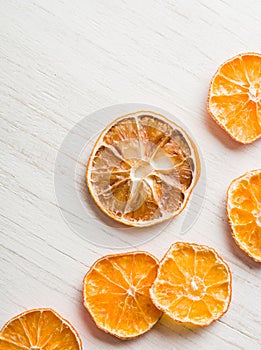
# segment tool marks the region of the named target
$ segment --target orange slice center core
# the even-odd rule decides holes
[[[150,163],[145,161],[141,160],[134,165],[131,170],[131,175],[132,179],[140,180],[146,177],[153,172],[154,169],[153,168]]]
[[[202,280],[197,276],[193,276],[189,281],[188,286],[188,295],[190,295],[191,299],[196,300],[200,300],[205,293],[205,286]]]
[[[132,297],[134,297],[136,292],[136,290],[135,286],[130,285],[128,291],[127,289],[127,294]]]
[[[256,84],[250,85],[249,90],[249,96],[250,100],[255,101],[253,102],[257,102],[261,101],[261,87],[259,83],[254,83]]]

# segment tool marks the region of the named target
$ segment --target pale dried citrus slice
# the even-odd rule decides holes
[[[261,262],[261,169],[253,170],[248,172],[236,179],[232,181],[228,189],[227,196],[227,213],[233,236],[238,246],[257,262]]]
[[[243,143],[251,143],[261,136],[261,55],[257,53],[246,53],[237,55],[220,66],[213,79],[210,86],[208,104],[208,109],[211,115],[218,124],[233,138],[237,141]]]
[[[157,276],[150,290],[150,294],[154,305],[176,321],[203,326],[209,325],[210,323],[219,318],[226,312],[229,306],[231,298],[231,274],[228,266],[217,253],[214,249],[206,246],[191,243],[179,242],[172,245],[160,263]]]
[[[69,322],[65,320],[52,309],[35,309],[33,310],[29,310],[13,318],[4,325],[0,333],[0,350],[66,350],[81,350],[82,346],[80,338],[75,329],[71,326]]]
[[[141,111],[118,118],[105,128],[100,135],[91,153],[87,167],[87,185],[94,200],[101,210],[114,219],[127,225],[140,227],[156,224],[177,215],[183,210],[200,174],[200,165],[198,153],[195,145],[188,135],[179,127],[171,121],[160,115],[149,111]]]
[[[156,276],[158,267],[158,262],[155,257],[146,252],[137,251],[122,254],[118,254],[105,256],[95,262],[86,275],[83,282],[83,289],[84,305],[90,313],[97,326],[101,329],[119,338],[126,339],[133,338],[142,334],[147,331],[157,322],[162,313],[155,307],[150,298],[149,289]]]

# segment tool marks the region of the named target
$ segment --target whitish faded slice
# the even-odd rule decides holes
[[[118,118],[105,128],[100,135],[91,153],[87,167],[87,184],[90,192],[95,202],[102,211],[115,220],[127,225],[141,227],[153,225],[178,215],[185,207],[192,191],[200,175],[200,163],[197,148],[185,131],[174,123],[161,115],[148,111],[141,111]]]

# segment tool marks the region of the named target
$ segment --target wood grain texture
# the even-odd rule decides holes
[[[176,1],[172,0],[120,0],[76,1],[54,0],[0,0],[0,49],[1,181],[0,286],[0,326],[16,314],[33,307],[53,307],[78,329],[86,349],[174,349],[261,349],[260,267],[237,248],[231,237],[225,216],[225,191],[231,180],[250,169],[260,167],[260,140],[249,146],[239,145],[232,140],[211,120],[206,111],[206,101],[209,82],[219,64],[239,52],[260,51],[261,13],[261,1],[215,0]],[[168,226],[164,232],[138,249],[148,250],[160,258],[171,243],[177,240],[193,241],[213,246],[231,266],[233,277],[233,297],[230,309],[222,319],[203,329],[188,328],[175,324],[164,318],[148,333],[134,341],[122,342],[97,329],[84,309],[81,300],[81,281],[89,266],[99,257],[112,251],[88,243],[72,232],[61,217],[54,193],[53,174],[56,156],[63,139],[73,125],[92,112],[105,106],[125,102],[149,103],[168,110],[182,120],[197,140],[203,153],[207,174],[207,189],[205,205],[199,218],[191,230],[181,237]]]

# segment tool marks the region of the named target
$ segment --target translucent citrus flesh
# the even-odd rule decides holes
[[[209,100],[209,110],[212,115],[223,128],[236,140],[243,143],[249,143],[257,139],[261,134],[261,54],[241,54],[223,64],[214,77],[211,84]]]
[[[157,277],[152,286],[150,291],[151,297],[155,305],[173,319],[177,321],[199,325],[207,325],[216,319],[222,316],[229,306],[231,290],[231,276],[228,267],[212,248],[188,243],[174,243],[160,263]]]
[[[258,170],[250,171],[232,182],[228,190],[227,207],[228,215],[234,238],[238,245],[249,255],[257,261],[261,262],[261,169]]]
[[[112,255],[98,260],[84,278],[84,302],[85,306],[89,311],[98,327],[120,338],[128,338],[135,337],[149,330],[157,321],[162,313],[155,307],[150,298],[149,289],[157,273],[158,264],[154,257],[147,253],[139,252],[135,252],[122,255]]]
[[[87,170],[87,183],[93,197],[100,208],[111,217],[128,225],[144,226],[159,222],[172,217],[183,209],[199,174],[199,166],[195,153],[194,146],[185,134],[162,116],[147,114],[143,112],[120,118],[104,131],[98,140],[90,158]]]
[[[26,350],[24,349],[33,350],[60,350],[64,349],[73,350],[78,350],[82,349],[80,342],[72,328],[54,312],[48,309],[49,310],[34,310],[23,313],[10,321],[2,328],[0,335],[0,350]]]

